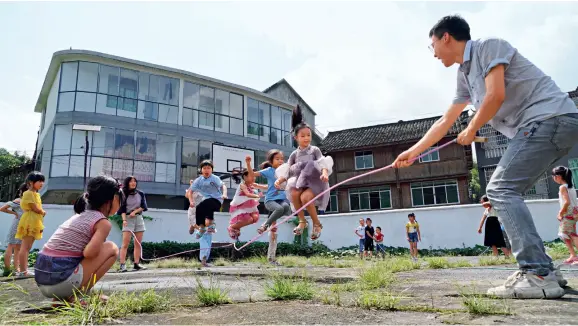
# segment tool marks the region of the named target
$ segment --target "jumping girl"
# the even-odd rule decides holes
[[[35,241],[42,239],[43,231],[44,227],[43,220],[46,213],[42,208],[41,196],[38,192],[44,185],[45,179],[44,175],[39,172],[32,172],[27,176],[26,183],[29,189],[22,194],[20,205],[23,212],[18,225],[18,229],[15,236],[16,239],[22,240],[21,247],[18,254],[20,272],[14,274],[18,277],[29,276],[33,276],[34,272],[28,271],[28,255]]]
[[[328,178],[331,172],[333,165],[333,161],[331,157],[324,157],[321,151],[318,147],[310,145],[311,141],[311,128],[304,122],[300,106],[298,104],[293,112],[292,121],[293,135],[298,144],[298,148],[290,155],[288,162],[280,166],[276,170],[276,175],[278,178],[275,183],[276,189],[281,189],[281,185],[285,182],[287,183],[285,190],[293,205],[296,210],[300,209],[303,204],[307,203],[320,193],[329,189]],[[313,203],[306,207],[308,212],[311,217],[313,224],[311,239],[315,240],[319,238],[321,234],[322,227],[317,214],[316,206],[326,208],[329,202],[330,195],[328,191]],[[295,235],[301,235],[307,224],[303,210],[298,213],[299,220],[299,224],[294,230]]]
[[[20,199],[22,195],[27,189],[26,182],[19,187],[17,194],[17,198],[7,203],[0,208],[0,211],[14,216],[11,227],[6,238],[7,248],[4,257],[4,272],[3,276],[9,276],[11,273],[11,258],[14,257],[14,261],[15,273],[19,273],[20,269],[18,256],[22,241],[15,238],[19,223],[19,219],[23,212],[20,206]]]
[[[112,226],[107,217],[116,213],[119,208],[122,194],[116,180],[107,176],[99,176],[90,180],[87,185],[87,193],[81,196],[75,205],[75,210],[82,213],[76,214],[60,225],[44,246],[37,258],[35,266],[35,279],[40,291],[44,296],[58,300],[74,301],[76,292],[87,293],[100,280],[116,261],[118,254],[118,248],[112,241],[106,241]],[[101,296],[101,300],[105,301],[107,296]]]
[[[552,174],[554,181],[560,185],[559,190],[559,200],[561,208],[557,218],[560,223],[558,235],[565,243],[570,253],[570,257],[563,263],[575,265],[578,264],[578,258],[574,249],[575,245],[578,249],[578,236],[576,232],[576,223],[578,219],[578,204],[577,193],[572,180],[572,172],[567,167],[561,166],[553,169]]]
[[[257,177],[262,176],[267,179],[267,189],[265,197],[265,207],[270,213],[270,214],[267,220],[257,231],[261,234],[268,230],[281,216],[289,216],[291,213],[291,207],[284,190],[280,190],[275,187],[276,178],[275,175],[276,169],[284,163],[284,155],[279,149],[272,149],[267,154],[267,160],[261,164],[261,171],[254,171],[251,162],[251,157],[247,155],[246,160],[247,170],[250,176]]]
[[[136,178],[132,176],[127,176],[124,181],[122,191],[124,197],[118,213],[122,216],[123,223],[122,236],[122,246],[120,252],[120,272],[126,272],[126,257],[129,244],[134,232],[137,241],[142,244],[143,235],[146,229],[142,213],[148,210],[145,194],[137,188],[137,182]],[[139,263],[142,249],[140,245],[134,245],[133,257],[134,261],[133,270],[145,270],[146,268]]]
[[[485,210],[479,225],[478,233],[482,234],[482,229],[485,221],[485,228],[484,245],[492,248],[493,253],[494,257],[498,257],[498,247],[502,247],[501,248],[506,258],[509,258],[510,252],[507,247],[502,230],[502,228],[496,213],[491,204],[487,196],[483,195],[481,198],[481,202]]]
[[[189,201],[189,207],[187,213],[188,213],[189,225],[190,225],[189,230],[189,234],[193,234],[195,230],[196,222],[196,207],[200,204],[203,199],[202,195],[197,192],[193,192],[189,187],[186,191],[185,196]],[[190,186],[194,181],[195,180],[190,180]]]
[[[240,229],[244,227],[258,222],[259,218],[259,212],[258,210],[259,200],[262,196],[257,189],[267,189],[267,186],[254,183],[254,174],[249,174],[248,169],[243,169],[245,170],[233,174],[233,178],[239,186],[237,189],[234,197],[230,204],[231,221],[228,230],[229,236],[234,240],[238,240],[241,233]]]
[[[220,209],[224,199],[227,199],[227,188],[220,178],[212,174],[213,170],[213,163],[209,160],[205,160],[200,163],[201,174],[190,186],[190,191],[200,193],[203,197],[203,199],[196,208],[196,213],[195,215],[196,223],[193,227],[196,231],[196,238],[200,239],[206,232],[213,233],[215,232],[214,213]]]

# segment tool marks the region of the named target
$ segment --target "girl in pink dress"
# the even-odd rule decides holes
[[[254,177],[249,175],[247,169],[244,169],[240,172],[233,173],[233,177],[237,184],[240,184],[230,205],[231,220],[228,229],[229,236],[234,240],[238,240],[241,228],[256,223],[259,219],[259,212],[258,210],[259,200],[262,196],[257,189],[267,189],[267,186],[254,183]]]

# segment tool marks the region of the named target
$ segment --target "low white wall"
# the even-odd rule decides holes
[[[483,243],[483,234],[479,235],[477,231],[483,208],[479,205],[461,205],[457,206],[434,207],[344,214],[322,215],[323,231],[320,241],[332,249],[354,245],[358,242],[354,234],[359,218],[371,217],[374,226],[380,226],[384,234],[384,245],[389,246],[406,246],[405,226],[408,212],[414,212],[420,225],[422,241],[419,245],[420,248],[455,248],[464,246],[469,247]],[[154,221],[145,221],[147,229],[144,236],[145,242],[160,242],[166,240],[181,242],[192,242],[196,241],[188,232],[188,220],[186,211],[178,210],[150,209],[145,215],[151,216]],[[536,200],[527,202],[542,240],[548,241],[556,238],[558,226],[556,217],[559,207],[558,200]],[[40,248],[61,223],[73,214],[72,206],[58,205],[42,205],[47,212],[44,222],[45,226],[43,239],[35,242],[34,248]],[[213,238],[213,242],[230,242],[227,232],[229,214],[217,213],[215,220],[217,224],[217,232]],[[0,214],[0,240],[5,248],[5,238],[12,221],[12,215]],[[292,233],[293,224],[284,224],[279,228],[278,241],[283,242],[292,242],[294,237]],[[246,241],[257,235],[256,231],[267,216],[263,215],[258,223],[242,229],[241,241]],[[120,231],[115,225],[108,239],[120,245],[121,235]],[[264,234],[258,241],[268,241],[268,234]]]

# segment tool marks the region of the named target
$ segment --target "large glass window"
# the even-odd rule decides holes
[[[118,67],[88,62],[66,62],[62,64],[60,92],[58,102],[58,112],[73,111],[90,112],[156,121],[173,124],[178,124],[179,79],[165,77]]]
[[[439,153],[438,149],[420,158],[419,161],[421,163],[433,162],[438,161],[440,160]],[[430,147],[426,152],[434,149],[439,145],[437,143],[434,147]]]
[[[189,181],[197,177],[199,145],[199,141],[197,140],[187,138],[183,138],[182,141],[181,166],[181,184],[189,184]]]
[[[392,207],[391,204],[391,192],[389,186],[385,186],[383,187],[366,188],[350,189],[349,191],[350,211],[371,210],[387,209]]]
[[[248,122],[247,127],[247,136],[251,138],[258,139],[280,145],[292,147],[292,141],[290,136],[291,124],[291,111],[250,98],[247,98],[247,118]]]
[[[87,164],[89,176],[93,177],[103,173],[117,178],[122,179],[129,175],[133,175],[140,181],[176,183],[176,156],[177,140],[176,136],[137,131],[110,128],[102,127],[101,132],[89,133],[90,155]],[[85,134],[81,131],[73,131],[71,125],[56,125],[54,131],[54,148],[52,158],[51,176],[58,177],[68,176],[73,177],[82,177],[84,172],[84,160]],[[198,166],[197,154],[191,154],[192,158],[185,160],[186,157],[183,152],[183,163]],[[203,143],[203,152],[208,152],[207,158],[210,157],[210,142]],[[191,147],[188,143],[185,149]],[[195,146],[194,153],[198,152]]]
[[[185,82],[183,93],[183,125],[232,134],[243,135],[243,96],[232,93],[219,89],[203,86],[188,82]]]
[[[459,203],[458,186],[456,180],[447,180],[443,181],[424,182],[414,183],[411,184],[412,206],[422,206],[446,204],[452,204]]]

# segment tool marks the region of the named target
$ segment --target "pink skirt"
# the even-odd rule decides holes
[[[258,208],[259,202],[255,200],[251,199],[244,202],[239,205],[234,205],[230,207],[231,218],[230,223],[231,225],[239,222],[243,222],[252,221],[252,223],[256,223],[257,221],[253,221],[253,213],[257,213],[258,216]]]

